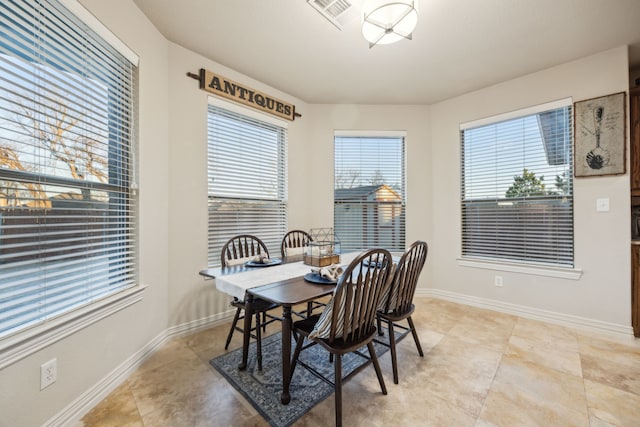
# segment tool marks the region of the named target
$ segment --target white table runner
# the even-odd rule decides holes
[[[216,286],[217,289],[227,294],[242,300],[244,298],[246,290],[280,281],[302,276],[311,271],[312,266],[305,264],[301,261],[299,262],[289,263],[268,267],[255,267],[247,271],[232,274],[222,275],[215,278]],[[360,253],[352,252],[341,255],[340,265],[346,266]]]

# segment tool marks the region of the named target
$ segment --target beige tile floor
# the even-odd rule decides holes
[[[632,426],[640,427],[640,340],[619,340],[518,317],[435,299],[421,298],[416,300],[417,309],[414,318],[425,354],[424,358],[419,357],[412,339],[408,336],[399,346],[399,385],[393,385],[389,352],[380,358],[389,394],[381,395],[373,368],[369,368],[346,383],[343,398],[345,426]],[[252,407],[207,361],[222,353],[228,327],[225,323],[169,342],[147,361],[118,388],[88,413],[78,426],[267,426],[266,422]],[[334,400],[332,396],[319,404],[293,425],[300,426],[333,425]],[[241,334],[235,334],[230,349],[241,346]]]

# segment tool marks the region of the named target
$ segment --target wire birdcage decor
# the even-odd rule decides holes
[[[311,240],[305,250],[303,258],[303,262],[308,265],[322,267],[340,263],[340,242],[333,229],[334,228],[317,228],[309,230]]]

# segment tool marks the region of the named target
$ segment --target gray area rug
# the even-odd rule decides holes
[[[273,427],[285,427],[289,426],[316,405],[334,392],[333,387],[316,377],[301,365],[297,366],[290,386],[291,402],[287,405],[280,404],[280,396],[282,391],[281,354],[281,345],[280,332],[262,339],[263,367],[262,372],[257,369],[255,342],[250,344],[247,368],[244,372],[237,369],[242,359],[242,348],[231,351],[210,360],[210,364],[215,368],[236,388]],[[313,366],[333,382],[334,370],[333,364],[329,362],[329,353],[318,344],[301,352],[300,359]],[[353,353],[343,356],[343,377],[354,370],[365,360],[361,357]],[[374,342],[376,353],[379,357],[389,349]],[[365,345],[360,351],[367,356],[368,352]],[[292,355],[295,348],[295,341],[292,341]],[[372,364],[366,369],[374,369]],[[388,332],[385,328],[385,339]]]

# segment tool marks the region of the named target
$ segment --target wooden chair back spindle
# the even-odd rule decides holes
[[[224,267],[228,266],[228,261],[248,258],[263,254],[269,257],[269,252],[264,242],[257,237],[252,235],[244,234],[235,236],[227,241],[223,247],[221,253],[221,266]]]
[[[292,248],[302,248],[309,245],[309,242],[312,241],[312,237],[306,231],[300,230],[292,230],[287,232],[283,238],[281,244],[281,256],[283,257],[287,256],[287,249]]]
[[[392,270],[392,258],[388,251],[381,249],[373,249],[361,256],[358,262],[352,262],[346,269],[336,287],[330,335],[328,340],[330,344],[339,338],[346,342],[357,342],[370,335],[375,328],[376,313],[379,301],[387,290],[390,281]],[[379,262],[380,268],[372,268],[375,264]],[[343,318],[342,323],[339,318]]]
[[[425,264],[428,252],[428,246],[426,242],[422,241],[416,241],[410,247],[402,256],[398,262],[391,286],[389,288],[382,307],[382,311],[386,313],[392,312],[397,315],[408,312],[412,307],[419,276]]]

